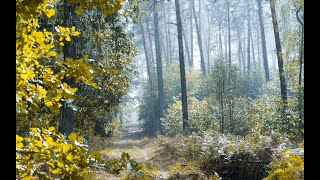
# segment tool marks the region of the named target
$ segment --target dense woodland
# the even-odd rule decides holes
[[[228,180],[247,179],[304,179],[304,0],[77,0],[16,0],[16,179],[224,179]]]

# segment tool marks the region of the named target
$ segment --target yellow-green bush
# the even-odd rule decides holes
[[[213,129],[218,130],[218,121],[212,116],[211,112],[207,109],[208,104],[207,99],[202,99],[204,100],[200,101],[195,97],[191,96],[188,99],[188,103],[189,125],[189,131],[194,133],[200,134],[209,129]],[[180,99],[174,98],[175,102],[168,107],[164,116],[161,120],[164,134],[170,136],[175,136],[179,134],[183,134],[182,127],[182,107]]]
[[[289,149],[282,153],[280,158],[275,158],[273,162],[270,165],[271,169],[268,176],[263,180],[269,180],[288,179],[304,179],[304,162],[303,158],[300,155],[292,153]]]
[[[89,166],[89,161],[94,160],[89,158],[88,149],[87,145],[84,144],[84,140],[81,136],[77,136],[75,133],[71,133],[66,139],[61,133],[56,133],[54,126],[47,129],[33,128],[30,129],[30,136],[26,138],[16,135],[16,173],[17,177],[21,177],[24,179],[32,179],[33,176],[37,176],[42,179],[61,178],[79,178],[89,173],[88,164]]]
[[[28,179],[32,179],[35,177],[42,179],[83,179],[96,169],[102,169],[110,171],[108,172],[119,174],[121,170],[126,169],[133,172],[138,171],[140,168],[136,162],[130,159],[129,153],[122,153],[121,158],[119,159],[112,158],[104,160],[99,152],[93,151],[89,154],[88,147],[85,143],[85,139],[84,138],[73,133],[66,137],[60,133],[55,132],[55,127],[49,127],[48,129],[44,128],[30,128],[29,137],[26,138],[16,135],[16,178]]]

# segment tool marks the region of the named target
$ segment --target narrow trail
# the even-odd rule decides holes
[[[131,159],[135,160],[139,163],[148,164],[151,166],[156,166],[156,177],[152,178],[157,180],[160,179],[165,179],[169,177],[169,175],[166,168],[161,166],[157,160],[160,157],[155,157],[159,155],[157,152],[163,147],[159,147],[155,139],[143,138],[141,135],[141,130],[137,124],[127,124],[122,126],[118,130],[109,147],[102,152],[108,155],[106,156],[119,158],[122,152],[126,152],[130,154]],[[117,180],[121,179],[122,175],[118,176],[104,173],[102,173],[97,176],[97,179],[104,179]]]

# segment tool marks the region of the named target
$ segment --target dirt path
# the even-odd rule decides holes
[[[107,155],[110,157],[114,157],[119,158],[122,152],[128,152],[132,159],[136,160],[138,163],[142,163],[147,165],[155,169],[152,172],[155,177],[154,179],[166,179],[169,175],[164,167],[159,167],[158,163],[154,162],[153,159],[157,159],[158,151],[162,148],[157,145],[156,139],[142,138],[141,135],[140,130],[137,124],[126,124],[128,125],[121,126],[118,131],[116,135],[112,141],[112,144],[105,150],[101,152]],[[121,179],[121,176],[117,176],[108,174],[102,172],[102,173],[97,176],[97,179],[107,179],[116,180]]]

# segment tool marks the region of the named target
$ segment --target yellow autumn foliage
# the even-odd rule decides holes
[[[93,81],[93,76],[90,67],[86,62],[88,57],[81,59],[75,59],[69,58],[65,60],[58,53],[58,48],[61,48],[65,42],[72,41],[72,37],[82,35],[75,27],[65,27],[58,25],[54,27],[55,31],[51,32],[44,29],[40,29],[39,17],[45,16],[51,19],[56,13],[53,5],[59,1],[53,0],[43,0],[39,1],[23,0],[17,0],[16,3],[16,101],[17,129],[22,128],[28,129],[28,127],[23,127],[26,123],[30,126],[37,126],[38,120],[49,117],[43,115],[43,108],[49,109],[53,114],[57,113],[61,104],[60,99],[74,99],[74,95],[77,89],[70,86],[70,84],[63,83],[63,78],[74,78],[76,83],[80,81],[95,88],[99,88]],[[79,13],[83,12],[82,6],[90,9],[99,6],[104,12],[105,16],[120,9],[122,4],[122,0],[96,0],[92,1],[86,0],[71,0],[67,3],[80,3],[81,6],[77,7]]]
[[[304,179],[304,161],[302,157],[297,154],[292,153],[289,149],[282,153],[281,152],[281,156],[278,160],[277,157],[270,165],[271,169],[268,176],[263,180],[269,180],[288,179]]]
[[[121,158],[120,159],[110,158],[107,161],[103,160],[101,153],[95,151],[89,152],[88,147],[84,138],[73,133],[72,133],[67,137],[60,133],[56,132],[55,127],[50,127],[46,128],[31,128],[28,137],[24,138],[16,134],[16,178],[29,179],[33,179],[36,177],[40,179],[83,179],[93,173],[94,169],[98,169],[108,171],[112,173],[118,174],[129,166],[132,172],[138,172],[141,168],[138,163],[131,159],[128,153],[122,153]]]
[[[90,164],[90,158],[88,152],[88,147],[84,144],[84,140],[82,137],[78,137],[72,132],[67,140],[61,133],[56,133],[54,127],[49,127],[48,129],[42,128],[31,128],[30,135],[27,139],[16,134],[16,177],[26,179],[37,176],[41,179],[64,178],[79,178],[84,176],[89,173],[88,165]]]

